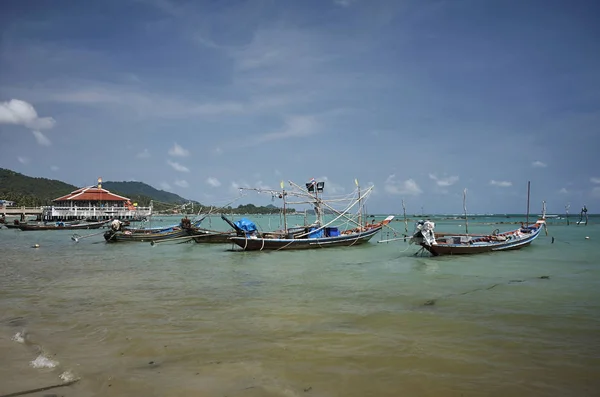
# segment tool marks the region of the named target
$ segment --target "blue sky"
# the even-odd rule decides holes
[[[355,177],[365,186],[376,186],[367,206],[371,212],[399,213],[404,199],[408,212],[461,213],[463,188],[468,190],[468,209],[472,214],[525,212],[527,181],[532,181],[531,210],[537,213],[546,199],[549,212],[560,213],[569,202],[574,214],[586,203],[591,212],[600,212],[600,25],[600,5],[594,1],[427,0],[304,0],[208,1],[152,0],[58,1],[5,0],[0,15],[0,166],[30,175],[59,179],[79,186],[92,185],[100,175],[105,180],[138,180],[204,203],[222,203],[236,197],[240,186],[277,188],[281,180],[306,181],[313,178],[326,181],[326,191],[333,195],[352,191]],[[239,203],[267,204],[268,198],[252,194]]]

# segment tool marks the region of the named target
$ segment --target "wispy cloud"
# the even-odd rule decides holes
[[[185,180],[176,180],[174,183],[175,185],[183,188],[187,188],[189,187],[189,183]]]
[[[216,178],[212,177],[208,177],[206,181],[207,184],[213,187],[217,187],[221,186],[221,182]]]
[[[49,168],[53,171],[58,171],[59,169],[59,167],[55,165],[54,165]]]
[[[537,161],[532,162],[532,167],[537,168],[546,168],[547,166],[547,164],[541,161],[537,160]]]
[[[30,159],[26,157],[18,156],[17,159],[20,163],[24,164],[28,164],[30,161]]]
[[[171,190],[171,187],[169,183],[162,181],[164,182],[159,183],[159,187],[163,190],[167,191]]]
[[[384,184],[384,191],[390,194],[397,195],[410,195],[415,196],[421,194],[422,192],[421,188],[418,185],[413,179],[409,179],[404,181],[397,181],[395,174],[390,174],[387,178]]]
[[[11,99],[10,101],[4,102],[0,102],[0,124],[11,124],[22,125],[28,128],[39,130],[40,129],[48,129],[53,127],[56,121],[51,117],[39,117],[33,105],[25,101],[17,99]]]
[[[168,154],[175,157],[185,157],[189,156],[190,152],[186,149],[176,143],[174,143],[173,147],[169,148]]]
[[[141,152],[139,152],[136,156],[137,158],[142,159],[150,158],[151,156],[151,155],[148,149],[146,148]]]
[[[43,134],[43,133],[37,130],[33,130],[32,132],[38,144],[44,146],[49,146],[52,144],[51,143],[50,139]]]
[[[490,180],[489,184],[493,186],[502,187],[508,187],[512,186],[512,182],[508,181],[502,181]]]
[[[190,172],[189,168],[176,162],[174,162],[170,160],[167,161],[167,162],[171,167],[177,171],[182,172]]]
[[[596,198],[600,198],[600,187],[598,186],[596,187],[594,187],[591,192],[592,197]]]
[[[600,184],[600,178],[598,177],[591,177],[590,180],[590,182],[596,184]]]
[[[357,0],[333,0],[334,4],[335,4],[342,7],[348,7],[356,1]]]
[[[560,194],[567,194],[570,192],[567,189],[563,187],[564,188],[562,188],[557,192]]]
[[[437,186],[443,187],[447,187],[452,185],[456,183],[459,179],[459,177],[457,176],[442,177],[438,177],[434,174],[429,174],[430,179],[434,180],[436,182]]]
[[[257,144],[270,141],[294,138],[305,137],[316,133],[318,125],[314,117],[308,116],[294,116],[286,119],[285,124],[285,128],[277,132],[268,133],[261,135],[256,140],[252,141]]]

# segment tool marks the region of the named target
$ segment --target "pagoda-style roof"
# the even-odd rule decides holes
[[[54,202],[65,201],[118,201],[120,202],[125,201],[129,201],[129,198],[114,194],[107,190],[101,188],[97,186],[90,186],[88,187],[80,188],[64,196],[57,198],[53,200]]]

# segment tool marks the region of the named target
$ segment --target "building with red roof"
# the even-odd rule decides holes
[[[102,178],[98,178],[98,184],[93,186],[83,187],[61,197],[54,199],[51,209],[51,213],[46,213],[45,218],[66,220],[71,219],[110,219],[114,218],[125,219],[130,219],[139,218],[151,215],[152,207],[139,207],[131,202],[129,198],[118,195],[102,188]]]

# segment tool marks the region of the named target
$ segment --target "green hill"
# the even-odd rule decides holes
[[[36,207],[47,205],[52,205],[52,200],[78,189],[79,187],[57,180],[27,176],[11,170],[0,168],[0,199],[14,201],[16,206]],[[144,207],[149,205],[152,200],[155,211],[169,211],[176,208],[184,212],[198,212],[203,207],[200,203],[186,199],[176,194],[157,189],[143,182],[116,182],[108,181],[102,183],[102,187],[116,194],[130,198],[132,202]],[[271,204],[266,207],[259,207],[250,204],[238,206],[236,210],[229,207],[223,210],[240,213],[259,214],[277,213],[279,209]],[[193,203],[193,207],[189,205],[182,208],[182,204]]]
[[[102,183],[102,187],[110,191],[130,198],[137,201],[144,201],[136,198],[148,198],[154,201],[169,204],[184,204],[191,201],[173,193],[157,189],[145,183],[141,182],[126,181],[120,182],[108,181]]]
[[[30,177],[7,169],[0,168],[0,198],[7,200],[14,201],[15,205],[33,207],[45,205],[50,205],[53,199],[69,193],[77,189],[77,187],[58,180],[43,178]]]

